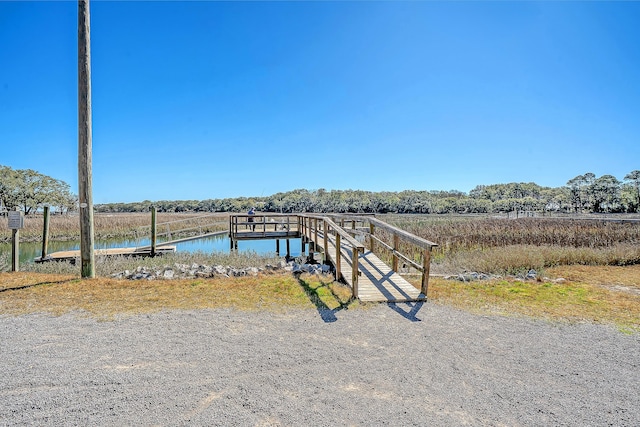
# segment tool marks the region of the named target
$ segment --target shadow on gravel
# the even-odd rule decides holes
[[[396,303],[390,303],[386,304],[392,309],[402,316],[409,320],[413,322],[418,322],[423,321],[415,316],[420,310],[424,304],[423,300],[418,302]]]
[[[298,282],[303,289],[310,300],[315,306],[320,316],[325,323],[332,323],[337,321],[336,313],[344,309],[347,309],[350,302],[342,302],[338,296],[327,286],[323,286],[314,288],[306,281],[298,277]],[[331,298],[335,300],[338,305],[336,308],[332,309],[322,300],[321,293],[322,291],[324,298]]]
[[[69,280],[54,281],[50,281],[32,284],[20,286],[2,288],[1,287],[0,292],[13,291],[20,290],[43,285],[61,284],[70,282],[77,279],[67,279]]]

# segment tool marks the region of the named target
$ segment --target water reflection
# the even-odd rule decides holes
[[[230,252],[230,243],[227,235],[218,235],[175,244],[177,252],[202,252],[206,253],[221,252]],[[254,241],[238,241],[238,251],[243,252],[252,251],[259,254],[276,254],[276,240],[256,240]],[[137,247],[150,245],[150,239],[121,239],[96,242],[96,248],[100,249],[124,247]],[[33,262],[34,258],[40,257],[42,246],[41,242],[21,242],[20,247],[20,263]],[[71,250],[78,250],[80,246],[78,241],[68,241],[64,242],[52,241],[49,245],[48,253]],[[290,239],[290,251],[292,256],[299,256],[301,252],[301,243],[299,239]],[[3,257],[11,252],[11,244],[0,244],[0,253]],[[280,256],[286,256],[286,240],[280,240]]]

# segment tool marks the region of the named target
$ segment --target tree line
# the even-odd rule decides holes
[[[378,192],[355,190],[298,189],[262,197],[219,198],[203,200],[144,201],[140,202],[98,204],[94,206],[96,212],[147,212],[153,205],[161,212],[247,212],[252,206],[263,212],[287,213],[300,212],[380,213],[423,213],[428,214],[463,213],[493,213],[519,211],[582,212],[606,213],[640,212],[640,171],[636,170],[626,175],[622,181],[611,175],[597,176],[591,172],[571,178],[563,187],[543,187],[533,183],[517,183],[478,185],[468,193],[455,190],[447,191],[424,191],[408,190],[397,192]],[[54,212],[70,212],[78,209],[78,199],[67,183],[42,174],[30,169],[18,170],[0,164],[0,211],[17,207],[27,214],[35,212],[44,206],[50,206]]]
[[[640,171],[634,171],[624,176],[624,181],[620,181],[611,175],[596,176],[592,173],[580,175],[568,181],[566,186],[553,188],[540,186],[534,183],[513,183],[475,186],[468,194],[460,191],[421,191],[409,190],[397,192],[375,192],[359,190],[316,190],[298,189],[262,197],[245,197],[199,200],[158,201],[152,202],[147,200],[134,203],[115,203],[96,205],[96,212],[146,212],[153,205],[161,212],[245,212],[254,207],[263,212],[287,213],[302,212],[379,213],[427,213],[434,214],[457,213],[493,213],[518,211],[585,212],[608,213],[639,212],[640,200]]]

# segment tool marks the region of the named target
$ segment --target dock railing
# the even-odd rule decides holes
[[[264,237],[268,237],[267,234],[270,231],[276,232],[281,231],[296,231],[300,229],[298,228],[299,220],[297,214],[280,214],[276,213],[260,214],[257,213],[253,215],[245,214],[233,214],[229,216],[229,233],[233,235],[237,235],[242,232],[249,232],[262,233]],[[257,238],[262,236],[253,236]]]
[[[346,214],[329,214],[334,221],[340,224],[343,229],[349,233],[361,237],[368,242],[369,250],[374,253],[378,252],[379,248],[383,248],[391,254],[392,271],[399,272],[399,259],[422,273],[421,282],[421,292],[426,296],[428,288],[431,257],[431,251],[437,244],[379,220],[372,215]],[[400,251],[404,248],[416,248],[420,256],[415,257]],[[416,252],[412,250],[407,252]]]
[[[228,214],[222,213],[195,216],[178,220],[155,223],[154,215],[152,212],[152,225],[138,227],[134,231],[134,236],[138,243],[138,249],[146,249],[164,246],[198,237],[203,235],[226,231],[227,220]],[[152,243],[149,245],[140,246],[139,241],[144,238],[150,238]]]
[[[343,245],[350,249],[352,254],[351,258],[352,290],[353,297],[357,299],[358,291],[359,261],[359,256],[364,253],[365,246],[354,238],[342,227],[333,221],[329,216],[309,214],[299,214],[302,233],[309,241],[319,242],[319,234],[322,238],[323,250],[326,257],[329,252],[329,235],[335,240],[336,254],[334,263],[336,279],[339,279],[342,275],[341,254]]]

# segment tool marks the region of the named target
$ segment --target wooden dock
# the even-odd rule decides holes
[[[308,213],[286,214],[253,214],[232,214],[229,218],[230,250],[236,250],[238,240],[269,239],[276,239],[276,251],[279,251],[279,239],[285,239],[287,244],[287,254],[289,254],[289,239],[300,237],[304,255],[307,244],[324,253],[325,262],[334,264],[337,280],[343,280],[351,287],[353,297],[363,301],[382,302],[405,302],[426,300],[427,296],[431,251],[437,244],[395,227],[377,219],[372,215],[356,214],[320,214]],[[399,259],[405,264],[423,273],[419,289],[398,274]],[[375,255],[375,250],[383,250],[392,256],[392,266],[388,266]],[[416,260],[414,251],[410,257],[402,252],[407,247],[415,247],[422,255]],[[375,229],[383,230],[383,236],[376,235]],[[368,248],[361,242],[368,240]]]
[[[119,256],[150,256],[151,254],[150,248],[140,248],[131,247],[127,248],[119,248],[95,249],[94,253],[96,257],[104,256],[108,257]],[[69,251],[60,251],[49,254],[43,260],[40,256],[33,260],[37,263],[51,261],[73,261],[80,258],[80,250],[71,250]],[[156,248],[156,254],[175,252],[177,247],[173,246],[160,246]]]
[[[368,302],[398,302],[421,301],[426,300],[426,296],[419,290],[384,263],[374,254],[368,250],[358,256],[358,264],[359,270],[357,288],[357,299]],[[341,274],[342,278],[349,286],[353,287],[352,262],[353,251],[343,246],[340,252]],[[335,238],[328,236],[328,252],[325,256],[335,264],[337,260]],[[323,234],[318,234],[318,239],[313,238],[316,248],[323,248]]]

